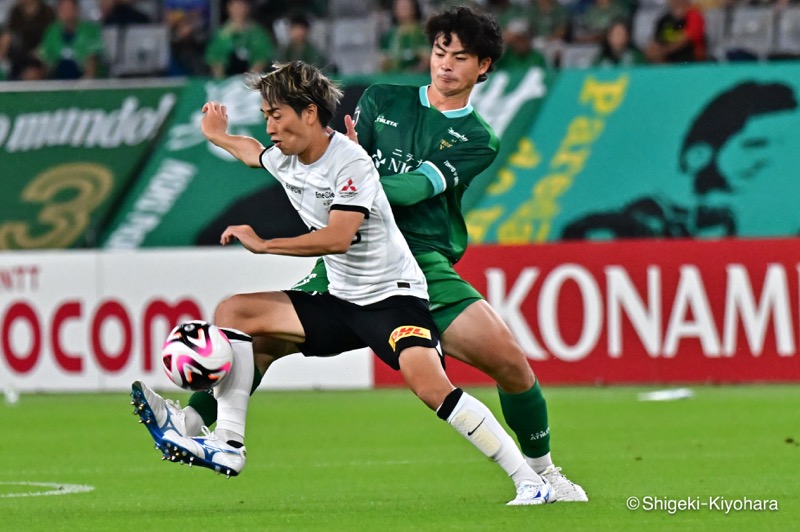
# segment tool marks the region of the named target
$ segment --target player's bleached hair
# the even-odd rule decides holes
[[[425,32],[432,46],[438,37],[443,36],[444,45],[449,45],[453,34],[457,35],[459,40],[466,51],[477,56],[480,62],[486,58],[491,58],[491,64],[486,73],[479,76],[477,82],[486,81],[488,73],[493,71],[496,63],[503,53],[503,44],[502,33],[496,18],[491,14],[477,11],[467,7],[453,7],[448,10],[436,13],[429,18],[425,26]]]
[[[271,104],[285,104],[291,107],[298,115],[311,104],[317,106],[317,115],[322,126],[326,127],[334,115],[342,98],[343,94],[336,84],[322,73],[319,69],[302,61],[294,61],[287,63],[277,63],[272,65],[272,69],[266,73],[247,73],[245,77],[246,86],[252,90],[260,92],[263,99]]]

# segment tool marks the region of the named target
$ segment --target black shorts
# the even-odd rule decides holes
[[[427,301],[413,296],[394,296],[373,304],[361,306],[338,298],[328,293],[310,293],[294,290],[286,290],[305,331],[305,342],[297,345],[305,356],[332,356],[342,352],[365,347],[371,348],[381,360],[394,369],[399,371],[399,356],[403,349],[413,346],[431,347],[436,349],[443,364],[444,360],[439,347],[439,334],[431,315]]]

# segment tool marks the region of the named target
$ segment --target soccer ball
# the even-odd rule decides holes
[[[219,328],[205,321],[196,320],[180,324],[171,331],[162,347],[162,362],[167,376],[179,387],[191,390],[207,390],[217,385],[230,373],[233,361],[233,351],[229,340]]]

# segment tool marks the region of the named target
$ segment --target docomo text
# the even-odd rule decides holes
[[[0,356],[13,372],[21,375],[32,373],[45,357],[45,353],[51,353],[56,366],[66,373],[79,373],[85,370],[85,365],[89,359],[94,360],[99,368],[107,372],[119,372],[130,364],[136,352],[141,352],[141,370],[150,371],[154,368],[155,350],[160,344],[161,336],[156,337],[156,330],[167,330],[180,321],[202,318],[203,314],[200,304],[192,298],[177,298],[171,302],[161,299],[152,299],[142,308],[140,316],[123,301],[115,298],[107,298],[91,306],[78,299],[61,300],[48,315],[34,304],[25,300],[12,301],[3,311],[0,323]],[[87,351],[75,350],[74,342],[66,341],[64,331],[75,330],[76,326],[88,336]],[[112,342],[102,333],[106,327],[112,327],[120,334]],[[141,349],[134,350],[136,339],[140,342]],[[14,342],[20,336],[25,338],[26,342]]]

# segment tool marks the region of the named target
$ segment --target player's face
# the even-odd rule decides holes
[[[452,34],[449,44],[445,44],[444,36],[440,35],[435,39],[432,50],[430,68],[432,83],[435,89],[444,96],[449,97],[468,94],[477,82],[478,77],[487,71],[491,63],[491,59],[485,58],[480,62],[476,54],[466,52],[457,34]]]
[[[293,108],[285,104],[279,104],[262,101],[262,112],[266,121],[266,131],[275,146],[285,155],[299,155],[307,149],[310,142],[309,129],[304,117],[305,111],[298,115]]]

